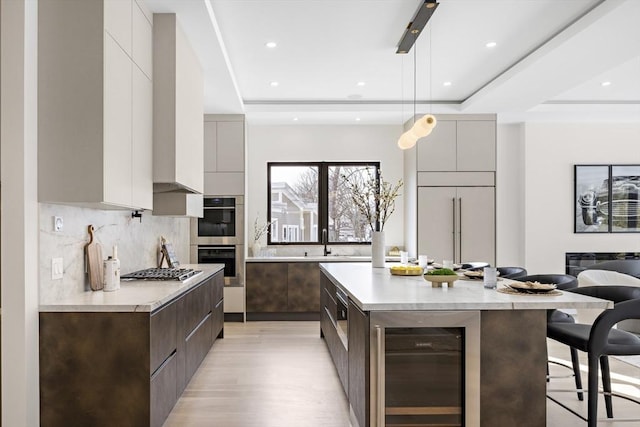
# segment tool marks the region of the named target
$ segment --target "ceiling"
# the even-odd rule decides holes
[[[252,123],[355,123],[401,124],[416,113],[498,113],[501,121],[536,120],[603,120],[640,121],[640,24],[640,0],[443,0],[410,52],[405,55],[395,54],[396,47],[404,30],[423,0],[146,0],[150,9],[157,13],[174,12],[199,57],[205,73],[205,113],[244,113]],[[276,48],[265,47],[266,42],[277,42]],[[497,43],[492,49],[485,46],[490,41]]]

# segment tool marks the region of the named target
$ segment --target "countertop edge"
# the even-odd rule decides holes
[[[344,284],[321,263],[320,269],[331,281],[335,285],[345,292],[361,311],[397,311],[401,310],[418,311],[430,311],[453,310],[459,311],[472,310],[540,310],[571,308],[606,309],[613,308],[613,302],[578,294],[570,295],[578,300],[572,301],[550,299],[555,297],[528,295],[512,295],[500,294],[500,298],[504,298],[504,301],[476,302],[471,303],[465,302],[445,302],[441,301],[429,302],[374,302],[365,302],[350,288],[348,284]],[[494,290],[484,290],[488,292],[497,292]],[[375,285],[382,285],[380,282]]]
[[[362,256],[358,255],[330,255],[328,256],[316,255],[310,256],[284,256],[262,257],[248,257],[245,259],[246,263],[278,263],[282,262],[293,263],[298,262],[321,263],[352,262],[363,263],[367,263],[371,262],[371,257],[366,255]],[[386,262],[399,262],[401,257],[388,256],[386,258]]]
[[[84,293],[68,297],[58,302],[56,301],[39,305],[39,313],[66,312],[143,312],[150,313],[176,299],[225,268],[223,264],[191,264],[181,267],[199,269],[203,272],[183,282],[141,281],[122,281],[120,290],[111,292],[97,291],[88,291]],[[131,296],[132,302],[122,301],[130,294],[136,294]]]

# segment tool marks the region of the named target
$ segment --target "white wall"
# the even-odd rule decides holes
[[[525,266],[524,245],[524,202],[525,198],[524,183],[524,124],[498,124],[497,129],[497,161],[496,184],[496,266]]]
[[[15,0],[0,2],[1,30],[1,103],[2,117],[0,141],[1,147],[2,216],[1,220],[2,284],[1,369],[2,387],[1,424],[5,426],[39,426],[38,301],[38,282],[37,261],[38,257],[37,148],[37,1]]]
[[[384,179],[393,183],[403,177],[403,153],[397,148],[396,141],[402,130],[402,126],[382,125],[257,125],[249,124],[247,128],[247,167],[246,171],[247,189],[245,204],[247,220],[247,243],[253,243],[253,226],[256,215],[260,215],[259,223],[267,222],[267,162],[274,161],[380,161]],[[403,246],[403,195],[396,199],[396,210],[385,226],[386,246]],[[280,253],[293,253],[302,255],[305,250],[309,249],[309,255],[322,254],[322,248],[317,245],[309,248],[293,247],[278,249]],[[334,253],[353,253],[354,248],[339,246],[334,249]],[[370,246],[359,248],[364,251],[356,253],[370,253]]]
[[[640,233],[575,234],[573,230],[574,224],[574,201],[573,174],[575,164],[640,164],[640,124],[624,123],[609,124],[605,123],[586,124],[582,123],[525,123],[524,128],[524,192],[525,196],[524,211],[524,263],[530,274],[545,273],[561,273],[565,271],[564,261],[566,252],[597,252],[640,251]],[[502,208],[503,214],[508,213],[509,207],[506,202]]]
[[[85,272],[84,246],[89,240],[87,228],[91,223],[95,228],[94,238],[102,247],[103,258],[111,255],[113,245],[117,245],[122,274],[138,270],[157,266],[161,235],[173,244],[177,256],[181,263],[189,263],[189,234],[190,220],[186,218],[152,216],[151,212],[145,211],[141,221],[137,218],[132,218],[131,211],[107,211],[49,204],[40,204],[40,237],[39,260],[40,303],[45,303],[74,294],[90,291],[87,274]],[[53,257],[62,257],[64,261],[64,278],[55,280],[51,280],[51,261]],[[63,217],[64,227],[59,233],[53,230],[53,216]]]

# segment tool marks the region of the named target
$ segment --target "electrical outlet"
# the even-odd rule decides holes
[[[64,269],[63,258],[61,257],[59,258],[52,258],[51,271],[51,276],[52,280],[56,280],[64,278],[63,277]]]
[[[63,230],[63,218],[58,216],[54,216],[53,221],[53,225],[54,231],[59,232]]]

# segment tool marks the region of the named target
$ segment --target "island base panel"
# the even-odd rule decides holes
[[[481,319],[481,426],[498,426],[517,425],[521,427],[544,427],[546,423],[546,310],[517,310],[513,311],[482,311]]]

